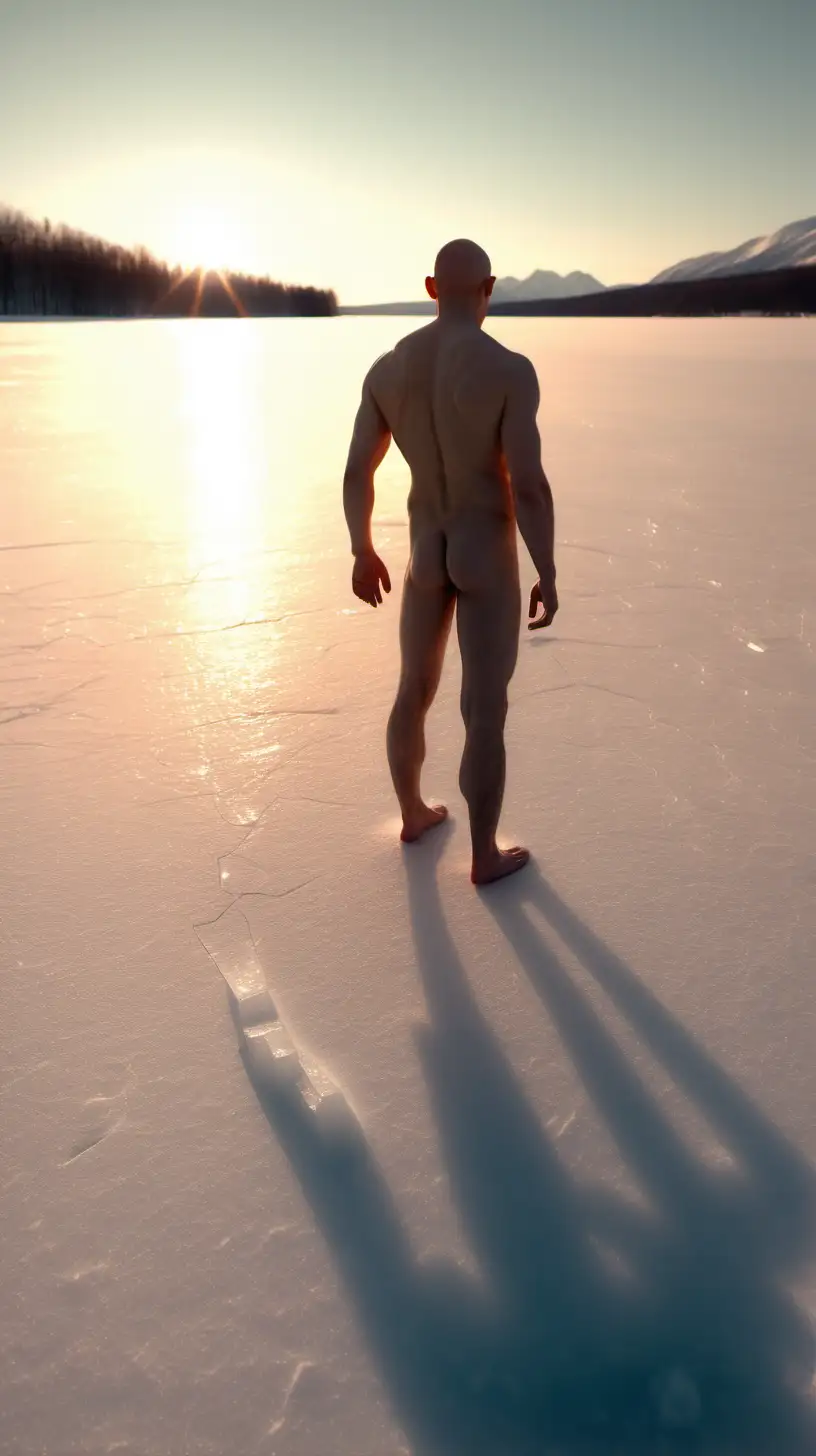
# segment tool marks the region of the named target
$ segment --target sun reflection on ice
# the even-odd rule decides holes
[[[257,386],[257,334],[236,320],[187,322],[178,329],[178,354],[182,377],[182,416],[187,430],[189,565],[192,573],[229,578],[218,585],[230,587],[221,597],[243,618],[254,604],[247,559],[261,533],[261,490],[264,465],[262,422]]]
[[[185,493],[188,573],[199,585],[188,594],[184,630],[199,698],[211,704],[215,730],[201,732],[199,776],[208,776],[222,735],[216,724],[224,719],[233,736],[244,713],[248,743],[235,746],[237,759],[256,748],[262,725],[252,716],[259,713],[261,692],[268,681],[274,645],[275,581],[268,578],[275,555],[265,555],[265,497],[268,466],[258,358],[260,343],[256,329],[238,320],[187,321],[177,327],[178,360],[181,374],[181,415],[184,438]]]

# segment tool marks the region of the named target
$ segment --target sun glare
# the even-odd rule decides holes
[[[247,251],[247,239],[238,222],[216,207],[203,205],[187,208],[179,213],[173,225],[171,246],[175,261],[187,268],[220,269],[241,271]]]

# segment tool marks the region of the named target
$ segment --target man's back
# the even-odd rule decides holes
[[[377,362],[371,380],[373,395],[412,474],[409,507],[413,526],[423,527],[452,525],[460,515],[483,510],[510,518],[514,512],[500,436],[501,422],[515,355],[471,324],[440,324],[439,320],[400,339],[394,349]]]

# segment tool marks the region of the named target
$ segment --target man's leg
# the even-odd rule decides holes
[[[400,624],[401,672],[397,695],[387,728],[388,762],[403,817],[402,840],[408,842],[415,840],[427,829],[441,822],[447,813],[443,806],[432,807],[425,804],[420,794],[420,774],[425,755],[424,721],[438,686],[453,614],[455,590],[446,576],[434,586],[419,587],[413,579],[409,568],[404,585]]]
[[[503,574],[498,572],[488,589],[458,594],[457,625],[462,662],[461,708],[467,734],[460,772],[460,787],[468,805],[473,853],[472,881],[482,885],[515,872],[528,862],[530,852],[518,846],[501,852],[495,839],[504,793],[506,760],[504,738],[508,686],[516,665],[520,619],[519,579],[512,569]]]

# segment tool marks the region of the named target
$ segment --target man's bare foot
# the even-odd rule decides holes
[[[447,807],[443,805],[430,806],[423,803],[416,809],[409,814],[403,814],[403,826],[400,837],[403,843],[412,843],[419,839],[426,831],[435,827],[444,822],[448,815]]]
[[[474,858],[471,875],[472,883],[481,886],[502,879],[522,869],[529,862],[530,852],[525,848],[517,846],[503,851],[495,847],[490,854],[478,860]]]

